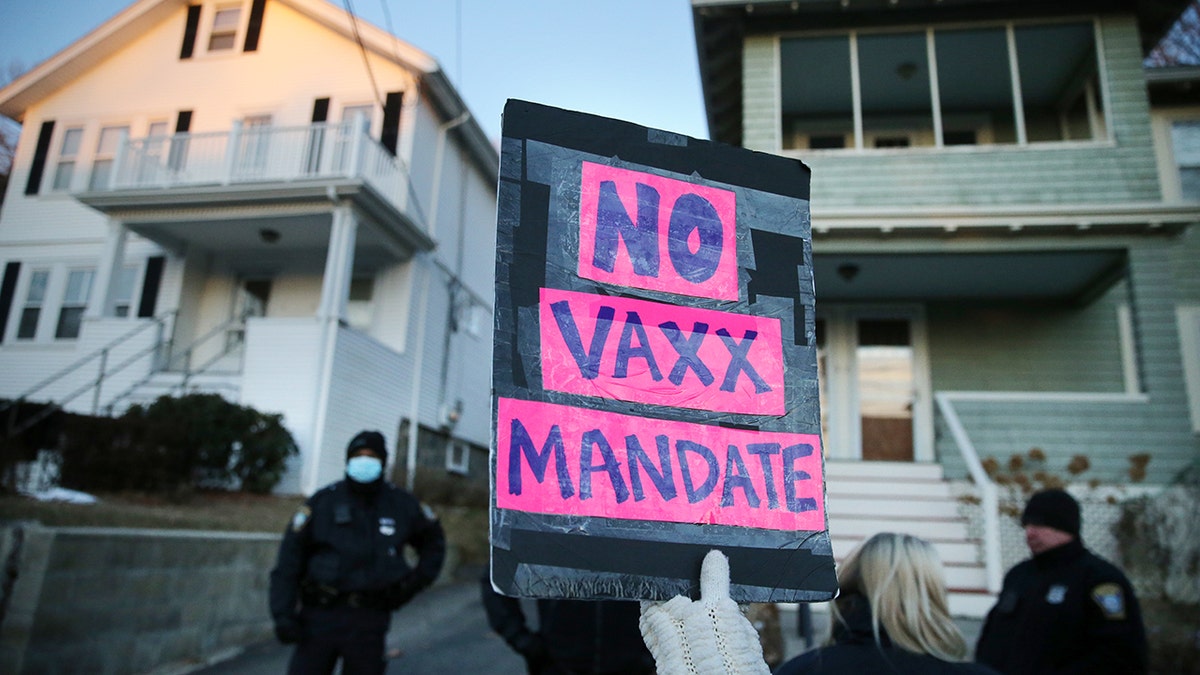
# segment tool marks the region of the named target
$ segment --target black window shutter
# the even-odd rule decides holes
[[[165,260],[164,256],[155,256],[147,259],[147,262],[137,316],[141,318],[153,317],[156,307],[156,302]]]
[[[5,267],[3,279],[0,283],[0,340],[5,334],[9,315],[11,310],[20,268],[20,262],[9,262]]]
[[[37,195],[43,175],[55,124],[54,120],[44,121],[40,129],[33,161],[28,178],[25,190],[25,195]]]
[[[180,54],[180,60],[192,58],[193,54],[199,25],[201,10],[201,5],[191,5],[188,7],[185,31]]]
[[[168,157],[168,167],[172,170],[178,171],[183,167],[185,160],[187,149],[187,145],[184,139],[175,138],[171,140]],[[184,134],[189,131],[192,115],[192,111],[188,110],[184,110],[178,112],[175,134]]]
[[[397,151],[403,92],[389,92],[386,96],[384,109],[383,124],[380,141],[389,152],[394,156]]]
[[[265,0],[253,0],[244,47],[244,52],[252,52],[257,50],[262,25],[265,6]]]
[[[312,123],[319,123],[327,121],[330,102],[330,98],[319,98],[314,101],[312,116]]]

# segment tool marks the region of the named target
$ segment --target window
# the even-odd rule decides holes
[[[346,315],[348,325],[359,330],[366,330],[371,326],[372,312],[372,304],[374,279],[369,277],[352,278],[349,293]]]
[[[70,189],[79,152],[83,133],[83,127],[72,127],[65,130],[61,145],[53,183],[53,190],[64,191]]]
[[[1007,32],[1004,26],[958,30],[935,30],[936,65],[943,127],[943,141],[945,145],[982,144],[1011,144],[1017,141],[1012,82],[1008,52]]]
[[[1193,432],[1200,433],[1200,305],[1181,305],[1176,308],[1177,319],[1180,333],[1180,344],[1188,403]]]
[[[131,308],[138,271],[136,266],[125,266],[118,273],[115,281],[114,296],[114,315],[118,317],[130,317]]]
[[[447,443],[446,452],[446,470],[450,472],[465,475],[469,474],[469,467],[470,447],[467,443],[452,439]]]
[[[161,177],[165,177],[165,167],[164,158],[167,154],[166,150],[170,140],[168,134],[168,123],[164,121],[155,121],[148,125],[147,134],[135,165],[139,183],[154,182]]]
[[[26,299],[23,307],[18,325],[17,338],[31,340],[36,336],[37,328],[42,308],[45,302],[46,292],[51,271],[44,269],[32,271],[26,295]]]
[[[242,128],[240,144],[240,152],[241,163],[239,167],[239,173],[244,176],[255,176],[260,175],[266,170],[269,151],[271,115],[254,115],[245,117],[242,122]]]
[[[93,191],[106,189],[110,184],[114,167],[114,163],[119,144],[129,137],[129,126],[102,127],[89,183],[89,190]]]
[[[94,274],[94,269],[76,269],[68,271],[67,286],[60,309],[55,338],[73,339],[78,337],[83,315],[86,308]]]
[[[1200,121],[1192,120],[1184,121],[1174,121],[1171,126],[1171,141],[1174,157],[1177,164],[1180,184],[1180,198],[1190,201],[1200,200]]]
[[[860,80],[863,134],[874,138],[873,147],[906,147],[918,145],[929,146],[934,144],[932,135],[933,121],[929,70],[926,53],[926,33],[871,34],[858,37],[857,46]]]
[[[241,6],[237,5],[217,7],[209,38],[208,51],[229,51],[235,48],[237,35],[240,24]]]
[[[1101,140],[1108,134],[1101,92],[1095,23],[1076,21],[1040,24],[1012,24],[904,32],[854,31],[842,36],[783,37],[780,44],[782,149],[930,147]]]
[[[834,147],[846,147],[846,142],[832,139],[854,138],[855,120],[849,38],[845,36],[782,40],[780,48],[781,55],[783,122],[785,126],[784,149]],[[820,68],[811,67],[819,62]],[[819,144],[813,142],[819,137]]]

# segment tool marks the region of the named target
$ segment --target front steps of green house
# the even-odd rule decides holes
[[[953,615],[968,618],[982,618],[995,602],[995,595],[988,592],[982,540],[978,537],[981,527],[971,528],[957,489],[945,480],[941,465],[929,463],[858,461],[826,461],[826,506],[834,556],[839,562],[858,545],[874,534],[886,531],[915,535],[931,542],[941,558],[950,592],[950,608]]]

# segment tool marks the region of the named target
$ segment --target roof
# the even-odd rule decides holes
[[[1137,17],[1143,53],[1149,53],[1187,6],[1187,0],[741,0],[691,0],[697,52],[710,138],[735,145],[742,145],[742,42],[746,35],[773,34],[789,30],[842,29],[892,25],[1080,14],[1132,13]]]
[[[138,0],[101,25],[28,71],[0,90],[0,113],[22,123],[28,108],[75,80],[92,67],[123,48],[133,37],[151,29],[188,4],[189,0]],[[444,120],[454,120],[466,114],[468,118],[457,129],[477,164],[494,178],[497,172],[498,154],[435,59],[420,49],[359,18],[357,29],[365,48],[379,57],[393,62],[409,70],[421,83],[421,89]],[[352,41],[356,39],[351,14],[325,0],[272,0],[286,5]]]

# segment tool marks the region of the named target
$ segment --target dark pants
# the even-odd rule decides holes
[[[342,660],[342,675],[381,675],[386,671],[385,641],[390,623],[390,612],[381,610],[345,607],[325,608],[305,608],[300,613],[304,635],[293,652],[288,669],[288,675],[331,675],[338,660]]]

